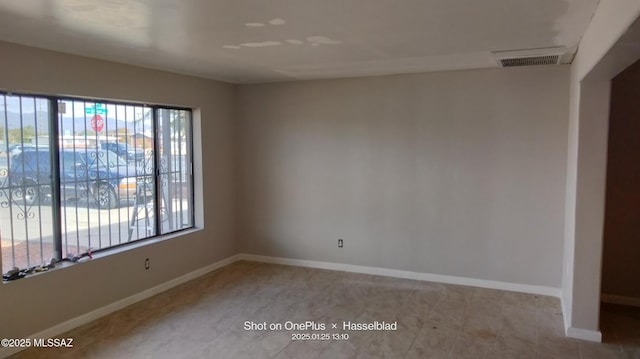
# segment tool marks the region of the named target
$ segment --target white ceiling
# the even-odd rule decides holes
[[[92,57],[237,83],[278,81],[496,67],[491,52],[564,46],[570,53],[574,51],[595,10],[598,0],[182,0],[0,0],[0,40]]]

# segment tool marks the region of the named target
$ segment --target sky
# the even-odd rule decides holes
[[[61,131],[66,133],[90,130],[90,122],[96,111],[103,118],[107,129],[127,127],[133,132],[148,132],[151,128],[151,108],[140,105],[127,105],[107,103],[91,102],[80,100],[64,100],[59,102],[64,105],[59,106],[59,112],[62,118]],[[0,96],[0,127],[18,128],[22,125],[38,127],[40,133],[47,132],[48,99],[29,96],[15,96]]]

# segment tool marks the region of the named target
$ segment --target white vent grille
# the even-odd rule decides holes
[[[547,48],[529,49],[506,51],[501,51],[491,52],[498,66],[503,67],[514,67],[563,64],[571,62],[573,51],[563,47],[556,47],[552,48]]]
[[[502,67],[513,67],[526,66],[549,65],[554,65],[559,63],[560,55],[548,55],[546,56],[525,57],[513,58],[507,58],[499,60]]]

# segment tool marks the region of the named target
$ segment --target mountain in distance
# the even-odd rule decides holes
[[[21,117],[20,113],[8,111],[6,112],[0,112],[0,128],[16,129],[30,126],[36,128],[38,133],[43,134],[49,132],[48,113],[44,111],[38,112],[23,112]],[[151,128],[151,122],[146,120],[135,122],[128,122],[107,116],[102,116],[104,123],[102,132],[109,132],[126,128],[129,133],[142,132]],[[91,120],[92,116],[80,117],[67,117],[63,116],[62,120],[58,120],[60,134],[79,134],[88,131],[93,131],[91,128]]]

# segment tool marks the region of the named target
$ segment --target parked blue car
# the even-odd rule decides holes
[[[103,142],[99,144],[101,149],[110,151],[115,153],[122,158],[128,162],[134,162],[141,161],[145,159],[145,154],[143,150],[131,147],[127,145],[122,143],[110,142]]]
[[[103,150],[73,148],[75,149],[61,149],[59,153],[60,167],[60,194],[63,201],[90,197],[99,208],[113,209],[126,201],[135,199],[138,192],[138,183],[135,166],[131,166],[114,152]],[[48,148],[38,148],[36,149],[26,149],[12,159],[9,174],[9,178],[13,191],[14,200],[22,201],[28,205],[44,202],[51,199],[51,154]]]

